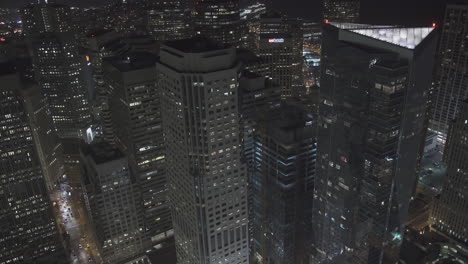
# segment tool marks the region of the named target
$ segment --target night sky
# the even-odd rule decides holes
[[[446,3],[456,1],[458,2],[463,1],[468,2],[468,0],[411,0],[361,0],[361,18],[363,23],[384,24],[421,25],[419,26],[429,25],[434,21],[441,21]],[[275,8],[291,16],[297,16],[310,19],[319,19],[322,0],[272,0]],[[109,0],[57,0],[61,3],[65,2],[73,5],[84,6],[101,2],[111,1]],[[32,0],[0,0],[0,7],[17,7]],[[252,0],[240,0],[247,2]]]

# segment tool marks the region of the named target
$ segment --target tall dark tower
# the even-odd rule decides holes
[[[312,207],[316,154],[316,148],[315,121],[313,116],[304,111],[298,106],[292,104],[281,107],[269,112],[267,120],[261,121],[255,130],[254,140],[255,150],[251,192],[252,206],[251,215],[253,230],[253,242],[252,251],[255,263],[308,263],[310,248]]]
[[[166,160],[163,129],[161,121],[161,103],[156,68],[157,56],[147,52],[130,52],[125,54],[104,59],[104,81],[108,87],[109,93],[109,107],[112,117],[116,144],[128,155],[128,161],[130,169],[137,180],[140,189],[144,211],[146,234],[150,249],[168,248],[173,246],[173,232],[170,211],[167,196],[168,188],[166,180]]]
[[[323,5],[323,19],[333,22],[354,23],[358,23],[360,19],[360,0],[324,0]]]
[[[468,62],[468,57],[467,48],[468,44],[467,39],[462,37],[468,34],[468,21],[466,17],[468,14],[468,5],[463,5],[449,5],[446,10],[444,22],[442,25],[442,31],[437,58],[436,74],[434,80],[433,102],[433,106],[430,127],[432,131],[438,134],[439,140],[443,145],[446,139],[450,122],[455,118],[464,99],[468,99],[468,73],[465,69]]]
[[[196,3],[195,6],[194,30],[197,35],[201,35],[208,38],[222,43],[229,44],[236,47],[240,45],[241,39],[241,30],[240,9],[239,0],[201,0]]]
[[[0,221],[0,263],[31,263],[33,260],[60,250],[61,246],[58,235],[55,220],[52,214],[51,205],[37,147],[34,128],[30,124],[35,121],[30,119],[34,113],[29,113],[24,102],[27,98],[27,87],[23,86],[15,72],[7,65],[1,64],[0,69],[0,80],[2,84],[0,90]]]
[[[40,85],[49,102],[49,109],[58,135],[62,138],[77,138],[86,139],[88,130],[91,124],[91,113],[88,102],[88,94],[82,78],[82,65],[85,59],[80,57],[77,44],[75,39],[71,33],[45,33],[38,36],[34,37],[32,41],[33,57],[33,63],[36,80]]]
[[[426,103],[431,83],[430,77],[436,44],[436,34],[433,28],[399,28],[340,23],[330,23],[323,26],[322,63],[318,137],[317,172],[315,180],[314,207],[315,263],[345,263],[350,257],[358,261],[354,263],[385,263],[384,259],[395,263],[401,242],[401,238],[410,200],[413,193],[421,147],[424,141],[426,118]]]
[[[69,7],[42,1],[36,4],[31,4],[21,10],[25,33],[28,38],[32,54],[35,78],[49,102],[49,110],[52,117],[57,135],[61,138],[79,138],[86,139],[86,135],[91,123],[91,114],[88,103],[88,96],[83,77],[83,65],[85,61],[84,56],[80,58],[79,47],[73,34]]]
[[[434,208],[431,216],[432,226],[449,236],[468,245],[468,232],[466,223],[468,223],[468,164],[468,100],[460,102],[459,113],[456,119],[452,121],[448,134],[446,147],[444,153],[444,161],[447,166],[447,174],[440,197],[436,199]]]

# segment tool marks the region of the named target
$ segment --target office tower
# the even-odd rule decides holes
[[[53,128],[53,122],[48,112],[48,104],[39,87],[36,84],[28,83],[29,88],[23,91],[23,101],[25,109],[28,113],[31,131],[34,140],[45,181],[47,189],[50,191],[54,189],[64,173],[63,147]]]
[[[160,91],[156,69],[157,57],[151,53],[133,52],[123,55],[104,59],[104,80],[110,91],[110,109],[112,116],[116,144],[128,155],[130,169],[137,180],[141,193],[144,209],[146,234],[152,246],[158,248],[170,246],[173,234],[170,211],[167,199],[166,168],[166,158],[161,118]]]
[[[261,15],[265,13],[266,12],[266,8],[265,4],[260,3],[256,2],[242,9],[240,15],[242,20],[244,20],[250,22],[259,20]]]
[[[92,67],[95,96],[93,104],[94,109],[93,110],[94,118],[98,123],[97,135],[108,142],[113,142],[114,138],[111,114],[109,108],[109,97],[107,85],[105,84],[103,76],[103,58],[110,57],[128,52],[131,48],[128,44],[123,42],[121,35],[112,30],[99,30],[92,33],[87,36],[87,43],[86,60],[90,63]]]
[[[248,164],[248,169],[252,168],[254,157],[254,146],[253,135],[259,121],[265,119],[271,110],[280,106],[281,98],[281,90],[279,86],[273,84],[271,80],[261,75],[247,71],[244,71],[240,80],[239,95],[240,120],[242,144],[241,143],[242,152],[241,150],[242,156]]]
[[[187,18],[182,1],[167,1],[162,2],[157,2],[151,5],[147,13],[147,30],[152,37],[157,40],[161,41],[183,39],[189,37],[190,31],[189,22]]]
[[[205,0],[196,2],[195,7],[194,27],[195,33],[222,43],[228,44],[236,47],[240,45],[241,39],[241,24],[239,0]]]
[[[281,90],[279,86],[273,84],[271,80],[260,74],[244,70],[240,79],[239,96],[240,125],[241,151],[242,160],[246,163],[249,186],[248,193],[253,188],[252,181],[254,154],[254,144],[253,135],[257,127],[258,122],[264,119],[269,115],[271,110],[280,106],[281,100]],[[252,195],[248,195],[249,223],[249,237],[252,237],[253,228],[252,213]],[[245,69],[245,58],[239,58],[244,65]],[[237,58],[241,57],[238,50]]]
[[[312,46],[309,48],[313,48],[315,52],[316,51],[320,52],[321,38],[321,25],[322,24],[307,20],[302,21],[303,42],[304,46]]]
[[[36,81],[39,83],[48,100],[50,113],[54,122],[56,131],[60,138],[79,138],[86,139],[91,123],[91,114],[88,103],[88,93],[83,83],[82,74],[82,64],[85,58],[81,58],[74,37],[69,33],[44,33],[39,37],[33,39],[32,43],[34,72]]]
[[[122,263],[126,260],[132,259],[144,252],[144,219],[142,216],[142,206],[138,198],[139,189],[135,180],[130,170],[127,157],[118,149],[105,142],[85,146],[81,151],[81,160],[83,176],[83,185],[86,207],[90,216],[90,223],[96,237],[99,252],[105,263]]]
[[[255,149],[254,168],[251,193],[254,207],[252,211],[253,227],[253,245],[252,252],[257,263],[308,263],[312,233],[312,208],[316,153],[315,121],[311,114],[307,114],[300,107],[292,105],[285,105],[270,113],[268,120],[264,120],[256,129],[254,138]]]
[[[23,103],[22,89],[26,88],[21,85],[19,78],[12,68],[6,64],[1,64],[0,69],[0,80],[2,84],[0,91],[0,190],[0,263],[28,263],[37,258],[61,250],[59,239],[54,218],[52,214],[51,205],[43,173],[37,151],[33,128],[30,124],[31,120]]]
[[[256,3],[246,7],[242,9],[240,15],[243,28],[242,31],[242,41],[241,46],[252,51],[256,52],[258,49],[258,37],[260,30],[260,19],[261,15],[265,13],[266,9],[265,5],[260,3]]]
[[[432,226],[449,236],[465,244],[468,244],[468,231],[467,227],[468,219],[468,179],[467,175],[468,171],[468,99],[460,103],[459,112],[456,119],[451,122],[444,154],[444,161],[447,165],[447,174],[440,197],[437,197],[435,203],[431,217]]]
[[[360,19],[360,0],[324,0],[323,5],[323,16],[324,20],[327,20],[331,22],[354,23],[358,23]]]
[[[247,49],[240,48],[239,50],[238,48],[236,53],[238,59],[241,63],[243,71],[253,73],[266,78],[270,78],[270,71],[269,66],[262,58],[257,55],[252,51]]]
[[[316,255],[314,263],[381,263],[388,261],[395,263],[403,231],[403,227],[416,181],[419,160],[424,144],[426,112],[426,103],[431,81],[429,77],[432,71],[436,34],[433,28],[408,28],[386,27],[341,23],[330,23],[323,26],[322,63],[319,116],[317,173],[315,178],[314,209],[314,226]]]
[[[168,42],[161,47],[160,60],[158,67],[162,92],[162,112],[166,149],[167,176],[176,243],[176,247],[178,263],[185,264],[227,263],[232,264],[247,263],[249,252],[248,246],[247,185],[246,170],[240,155],[238,92],[240,66],[236,59],[235,49],[200,38]]]
[[[298,21],[288,19],[281,16],[281,14],[271,11],[261,16],[260,25],[259,47],[258,54],[270,68],[270,76],[274,82],[282,87],[282,98],[294,96],[298,97],[302,95],[302,86],[303,81],[302,74],[302,67],[303,63],[302,54],[303,37],[301,27]]]
[[[30,4],[20,10],[21,15],[22,19],[23,29],[23,33],[28,36],[34,35],[47,32],[69,32],[72,28],[72,24],[70,18],[70,9],[68,6],[51,3],[47,3],[47,1],[39,1],[39,3],[34,4]]]
[[[449,5],[446,9],[444,22],[442,26],[442,31],[437,56],[437,63],[435,72],[434,83],[432,98],[432,114],[430,122],[430,129],[438,134],[439,141],[444,144],[446,139],[449,125],[451,121],[455,118],[461,104],[464,99],[468,98],[468,74],[465,70],[465,65],[468,61],[468,55],[466,51],[465,44],[464,35],[468,34],[468,22],[465,18],[468,14],[468,5]]]

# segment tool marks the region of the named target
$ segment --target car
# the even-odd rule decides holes
[[[80,244],[79,243],[79,248],[82,249],[82,245]]]

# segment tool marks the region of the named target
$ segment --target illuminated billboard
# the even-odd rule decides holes
[[[271,38],[273,39],[268,39],[268,42],[271,43],[284,43],[284,39],[282,38]]]

